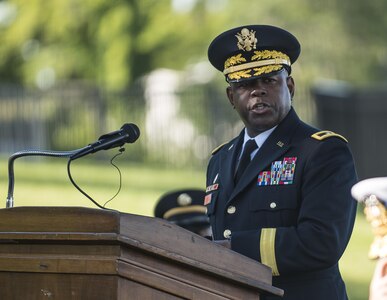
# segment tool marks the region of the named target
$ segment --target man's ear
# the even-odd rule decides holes
[[[231,86],[228,86],[226,89],[227,96],[233,108],[235,108],[233,96],[233,92]]]
[[[289,90],[290,96],[291,94],[291,99],[293,99],[295,92],[295,83],[293,78],[291,77],[293,76],[288,76],[287,79],[287,86]]]

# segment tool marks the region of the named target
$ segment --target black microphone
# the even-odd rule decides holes
[[[82,157],[91,153],[94,153],[101,150],[107,150],[109,149],[123,146],[126,143],[134,143],[138,139],[140,135],[140,131],[137,125],[130,123],[128,124],[124,124],[119,130],[103,135],[95,142],[82,149],[78,152],[71,156],[70,155],[70,159],[73,160]]]

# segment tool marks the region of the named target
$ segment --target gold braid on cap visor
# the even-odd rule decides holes
[[[251,62],[245,62],[248,60],[240,54],[231,57],[226,60],[224,66],[225,67],[223,72],[229,79],[233,80],[237,80],[243,78],[249,78],[254,76],[258,76],[262,74],[267,74],[276,71],[280,70],[284,65],[291,65],[289,57],[285,54],[279,51],[271,50],[266,50],[262,51],[254,51],[254,54],[251,58]]]
[[[376,259],[383,258],[387,257],[387,212],[386,208],[378,198],[374,195],[370,195],[370,196],[366,198],[364,202],[365,204],[364,212],[366,216],[367,221],[371,224],[373,233],[374,235],[374,239],[371,245],[368,255],[370,259]]]
[[[171,209],[164,213],[163,217],[164,219],[168,219],[173,216],[182,214],[193,213],[198,213],[205,214],[207,213],[207,209],[205,206],[201,205],[190,205],[192,206],[182,207],[176,207]]]

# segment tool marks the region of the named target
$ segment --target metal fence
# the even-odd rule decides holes
[[[236,114],[229,104],[225,92],[225,84],[210,84],[188,85],[181,82],[175,74],[164,70],[147,77],[137,82],[128,90],[120,93],[113,93],[96,86],[83,82],[68,82],[49,90],[44,91],[13,85],[0,85],[0,154],[9,155],[17,151],[31,149],[64,151],[77,149],[97,140],[102,134],[119,129],[125,123],[134,123],[139,126],[141,133],[139,140],[134,145],[128,145],[130,152],[129,160],[181,167],[203,167],[207,162],[212,149],[236,135],[243,127]],[[313,120],[313,105],[307,87],[302,91],[298,90],[296,105],[301,116],[308,121]]]

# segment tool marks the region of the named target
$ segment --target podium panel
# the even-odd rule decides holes
[[[77,207],[18,207],[12,208],[0,209],[0,281],[2,285],[0,292],[0,299],[169,299],[259,299],[262,293],[283,296],[283,291],[272,286],[271,269],[257,262],[216,244],[191,232],[161,219],[103,210]]]

